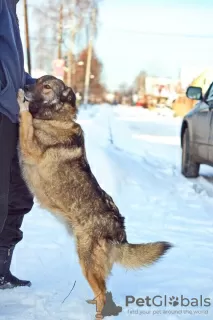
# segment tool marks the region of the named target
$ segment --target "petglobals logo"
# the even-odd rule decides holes
[[[137,298],[133,296],[126,296],[126,304],[125,302],[126,307],[178,307],[176,306],[183,307],[210,307],[211,305],[211,299],[209,298],[204,297],[201,295],[198,297],[190,298],[183,295],[179,296],[171,296],[163,295],[165,296],[157,295],[153,297],[145,296],[147,297],[141,297]]]

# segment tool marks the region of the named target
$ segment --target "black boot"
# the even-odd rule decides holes
[[[103,317],[110,316],[118,316],[121,311],[122,311],[122,307],[116,305],[114,301],[113,300],[112,293],[110,292],[106,292],[106,301],[102,311],[102,315]]]
[[[25,286],[31,286],[31,282],[30,281],[20,280],[11,274],[10,269],[11,262],[14,249],[14,247],[10,249],[4,247],[0,247],[0,289],[8,289],[16,287]]]

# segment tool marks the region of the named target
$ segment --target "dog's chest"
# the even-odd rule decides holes
[[[46,166],[42,164],[38,165],[27,163],[21,159],[20,158],[20,162],[22,170],[23,177],[27,184],[30,190],[38,200],[41,203],[45,203],[49,202],[48,195],[49,192],[51,188],[51,184],[49,182],[47,185],[47,176],[49,173],[45,167]],[[50,179],[50,175],[49,174],[48,179]]]
[[[35,194],[36,197],[38,197],[39,190],[41,190],[41,188],[42,180],[37,167],[33,165],[25,164],[22,163],[22,168],[23,176],[28,186],[33,194]]]

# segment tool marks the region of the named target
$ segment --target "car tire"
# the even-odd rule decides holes
[[[195,162],[193,159],[190,148],[189,132],[187,128],[186,128],[183,135],[182,148],[182,166],[181,171],[184,176],[188,178],[194,178],[198,177],[199,174],[200,164]]]

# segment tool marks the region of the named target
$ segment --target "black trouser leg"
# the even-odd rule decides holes
[[[0,243],[4,246],[10,247],[15,245],[22,240],[23,235],[20,229],[25,214],[29,212],[32,208],[33,204],[33,198],[26,185],[22,178],[18,160],[18,156],[16,152],[12,160],[11,167],[11,172],[9,192],[8,203],[8,214],[3,231],[0,235]]]
[[[28,189],[23,179],[22,178],[18,160],[17,150],[18,134],[18,125],[11,123],[7,117],[0,115],[0,187],[0,246],[8,248],[14,247],[22,238],[22,232],[20,229],[24,215],[30,211],[33,205],[33,198]]]
[[[10,183],[10,175],[12,159],[16,149],[17,142],[17,138],[16,125],[11,123],[6,117],[0,114],[0,235],[4,229],[5,223],[8,216],[9,193]]]
[[[18,125],[13,123],[6,117],[0,114],[0,289],[12,288],[18,286],[28,286],[32,284],[28,281],[20,280],[12,275],[10,271],[11,260],[15,245],[22,240],[23,235],[20,229],[23,221],[24,215],[30,211],[33,205],[33,198],[28,189],[22,177],[18,159],[17,145],[18,141]]]

